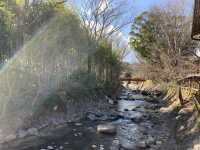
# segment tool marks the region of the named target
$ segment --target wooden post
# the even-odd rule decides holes
[[[197,108],[198,113],[200,113],[199,105],[200,91],[200,82],[197,78],[198,86],[198,90],[195,96],[194,102],[195,104],[196,110]]]
[[[198,99],[199,98],[195,96],[194,101],[195,108],[197,109],[198,113],[200,113],[199,104]]]

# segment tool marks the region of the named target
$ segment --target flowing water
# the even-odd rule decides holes
[[[57,128],[53,131],[46,131],[45,135],[24,140],[16,142],[5,149],[30,150],[46,150],[50,149],[57,150],[88,150],[92,149],[101,150],[111,150],[130,149],[134,150],[145,149],[159,149],[159,147],[168,137],[168,133],[167,129],[164,124],[159,117],[158,112],[160,105],[160,103],[147,96],[143,96],[142,94],[137,94],[133,91],[127,89],[122,91],[121,96],[119,98],[118,105],[112,108],[117,114],[112,114],[113,111],[108,112],[105,114],[88,114],[91,116],[93,115],[93,118],[89,117],[85,118],[79,122],[74,122],[68,123],[62,126]],[[109,123],[116,127],[116,134],[103,134],[97,132],[97,126],[100,124],[107,124]]]

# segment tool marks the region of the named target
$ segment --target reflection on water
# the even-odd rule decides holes
[[[126,100],[120,100],[119,102],[118,109],[121,113],[122,112],[126,110],[130,110],[129,111],[136,109],[138,107],[142,106],[143,107],[147,105],[150,105],[146,102],[141,100],[130,101]]]

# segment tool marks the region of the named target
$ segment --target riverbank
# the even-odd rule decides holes
[[[168,126],[171,128],[171,132],[176,142],[176,146],[175,150],[198,150],[200,147],[199,143],[200,143],[199,137],[200,131],[200,119],[199,114],[194,105],[194,104],[193,100],[192,100],[183,106],[180,105],[180,101],[178,98],[177,94],[173,94],[170,96],[168,95],[164,98],[166,102],[166,107],[162,108],[161,111],[161,112],[168,113],[170,114],[169,121],[168,120],[169,124]]]
[[[194,102],[194,95],[193,90],[188,89],[184,88],[181,92],[182,98],[188,102],[181,106],[180,101],[179,92],[176,84],[167,84],[169,85],[163,84],[155,84],[151,81],[148,81],[138,86],[132,86],[132,88],[138,88],[151,92],[159,90],[163,92],[163,97],[164,107],[160,108],[161,113],[167,114],[164,116],[171,135],[171,141],[169,140],[165,145],[171,150],[171,149],[176,150],[196,150],[200,149],[200,136],[199,138],[200,130],[200,118]],[[166,149],[168,148],[164,148],[164,150]]]

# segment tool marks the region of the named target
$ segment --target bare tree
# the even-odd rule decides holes
[[[91,45],[87,47],[93,48],[88,50],[89,51],[88,60],[88,72],[91,72],[91,62],[92,64],[91,58],[91,54],[93,53],[96,46],[99,42],[103,39],[109,40],[109,38],[111,39],[113,35],[132,22],[132,18],[133,16],[131,13],[131,9],[127,8],[131,5],[125,0],[83,0],[81,9],[80,14],[83,26],[87,34],[88,38],[88,44]]]
[[[103,38],[107,38],[114,34],[127,25],[131,23],[132,19],[132,17],[130,9],[128,9],[128,2],[124,0],[84,0],[83,3],[81,11],[81,18],[83,23],[83,27],[88,31],[88,35],[97,41]]]
[[[186,6],[184,5],[183,1],[178,1],[175,6],[173,1],[168,6],[164,7],[154,7],[149,11],[144,13],[137,18],[133,25],[133,39],[130,38],[133,42],[134,47],[144,60],[146,60],[149,73],[148,74],[154,78],[159,79],[166,81],[176,80],[187,74],[195,72],[197,67],[196,57],[190,52],[194,52],[195,48],[197,45],[193,40],[192,42],[190,34],[191,25],[192,21],[186,10]]]

